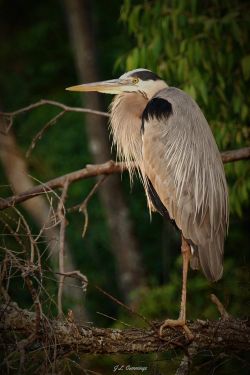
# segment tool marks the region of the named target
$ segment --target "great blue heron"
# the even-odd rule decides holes
[[[224,240],[228,224],[228,195],[224,169],[219,151],[209,126],[200,108],[192,98],[180,89],[168,86],[165,81],[149,70],[143,69],[136,69],[122,75],[119,79],[105,81],[74,86],[67,89],[73,91],[94,91],[116,95],[111,105],[111,130],[118,154],[127,166],[132,179],[135,167],[138,171],[145,190],[150,211],[156,210],[165,217],[170,218],[180,230],[182,238],[183,275],[181,304],[179,318],[175,320],[167,319],[161,327],[160,334],[165,326],[183,326],[187,331],[186,322],[186,285],[189,260],[192,268],[201,268],[206,277],[213,282],[221,278],[223,271],[223,262]]]

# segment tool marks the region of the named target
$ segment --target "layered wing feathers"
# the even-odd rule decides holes
[[[221,277],[223,268],[222,262],[223,258],[224,239],[227,227],[228,218],[227,199],[227,186],[221,157],[208,123],[195,101],[181,90],[174,88],[168,88],[161,91],[148,103],[143,116],[142,151],[143,167],[143,172],[148,177],[170,216],[196,251],[195,256],[198,256],[199,263],[207,278],[214,281]],[[160,103],[160,116],[157,116],[157,99]],[[164,117],[162,100],[166,101],[166,113]],[[153,101],[153,110],[149,109]]]

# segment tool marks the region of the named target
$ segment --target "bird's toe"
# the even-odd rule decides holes
[[[163,337],[163,332],[166,327],[172,327],[170,328],[181,327],[185,332],[185,333],[189,340],[193,340],[194,336],[191,331],[186,324],[186,320],[182,319],[175,319],[177,320],[171,319],[166,319],[162,325],[160,327],[159,332],[159,336],[162,337]]]

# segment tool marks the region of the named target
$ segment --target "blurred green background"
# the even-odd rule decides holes
[[[207,117],[221,151],[249,146],[249,80],[250,76],[249,21],[250,7],[248,1],[153,1],[101,1],[89,1],[88,15],[94,31],[93,40],[99,79],[115,78],[127,70],[139,67],[149,68],[165,79],[169,85],[178,87],[189,93],[197,101]],[[68,24],[69,14],[68,1],[28,1],[0,0],[1,16],[0,104],[3,111],[12,111],[44,98],[58,101],[73,106],[82,106],[81,95],[65,92],[65,87],[80,83]],[[129,292],[133,306],[149,319],[163,319],[167,316],[174,317],[178,315],[181,283],[181,264],[178,234],[170,224],[165,222],[160,215],[154,214],[150,223],[143,190],[137,180],[131,189],[127,174],[123,173],[120,187],[128,208],[141,259],[140,267],[144,276],[142,286]],[[227,164],[225,168],[230,191],[230,225],[225,247],[225,269],[223,279],[215,284],[209,284],[201,273],[190,271],[188,287],[188,319],[218,318],[218,312],[209,299],[209,293],[216,293],[231,314],[238,317],[249,317],[249,223],[250,168],[248,161]],[[76,212],[67,214],[68,225],[66,235],[75,267],[89,278],[89,286],[84,299],[84,304],[89,320],[100,326],[123,326],[122,322],[133,325],[142,325],[142,322],[96,290],[94,286],[98,285],[112,295],[123,301],[127,301],[121,288],[116,259],[110,247],[110,229],[106,219],[106,213],[97,192],[88,204],[89,225],[85,238],[81,237],[84,220],[82,214]],[[26,161],[29,174],[42,182],[81,168],[93,161],[85,126],[85,115],[68,113],[44,134]],[[12,130],[19,148],[24,155],[37,132],[57,113],[58,109],[48,106],[44,106],[15,118]],[[114,363],[125,361],[149,362],[155,374],[165,374],[165,369],[172,373],[177,366],[175,359],[166,357],[136,357],[130,358],[95,359],[91,368],[108,374]],[[73,184],[69,190],[66,206],[70,207],[83,201],[95,183],[93,178]],[[51,276],[49,256],[45,243],[40,245],[45,270],[49,275],[44,284],[53,300],[57,292],[55,275]],[[10,295],[24,307],[29,307],[31,302],[17,276],[10,283]],[[1,196],[7,196],[11,194],[8,180],[0,164]],[[215,374],[233,373],[232,360],[217,367]],[[1,232],[6,233],[5,221],[10,222],[15,213],[9,209],[1,217]],[[20,207],[34,233],[39,230],[31,216]],[[74,309],[74,301],[64,297],[64,313],[69,308]],[[100,109],[107,110],[111,97],[103,97]],[[13,241],[7,245],[16,250],[19,246]],[[50,313],[56,315],[56,309],[49,303]],[[102,314],[118,319],[115,323]],[[202,372],[197,365],[196,373]]]

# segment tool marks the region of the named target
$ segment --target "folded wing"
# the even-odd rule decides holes
[[[217,280],[222,276],[223,268],[223,258],[224,240],[227,228],[228,218],[228,196],[224,170],[219,151],[209,126],[202,112],[194,100],[181,90],[170,87],[159,92],[148,104],[144,111],[142,119],[142,141],[143,172],[148,185],[148,195],[152,197],[152,187],[166,211],[181,231],[183,235],[190,243],[194,251],[194,257],[191,262],[195,267],[199,264],[207,278],[213,281]]]

